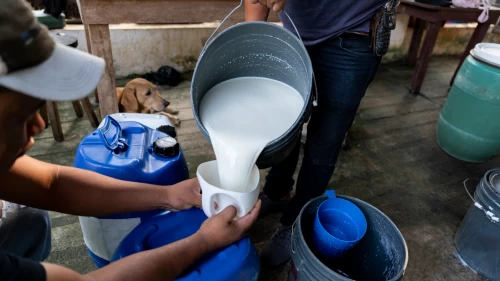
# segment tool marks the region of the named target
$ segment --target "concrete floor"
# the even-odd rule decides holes
[[[422,90],[423,94],[416,96],[408,93],[407,86],[411,79],[412,69],[400,64],[382,65],[373,83],[369,88],[360,108],[359,113],[349,135],[349,149],[342,152],[334,175],[329,186],[339,194],[354,196],[375,206],[391,218],[404,235],[409,251],[409,261],[405,276],[407,281],[436,280],[452,280],[469,281],[484,280],[457,260],[454,247],[453,238],[471,202],[463,187],[463,180],[469,178],[480,178],[488,169],[500,166],[500,156],[482,164],[467,164],[450,157],[441,151],[437,145],[435,136],[436,120],[447,93],[449,80],[458,62],[457,58],[433,58]],[[93,130],[87,120],[76,118],[70,104],[61,103],[59,107],[66,141],[57,144],[52,138],[50,128],[38,137],[36,146],[29,154],[39,159],[63,165],[72,165],[75,149],[82,138]],[[86,252],[77,217],[52,212],[53,230],[53,250],[48,262],[61,264],[82,273],[91,271],[94,267]],[[173,89],[162,88],[163,95],[175,106],[181,109],[180,116],[183,121],[178,133],[192,176],[199,163],[215,158],[211,148],[202,136],[193,120],[189,100],[189,83],[185,82]],[[268,239],[278,223],[279,215],[275,215],[258,221],[249,234],[259,250]],[[286,280],[289,264],[275,270],[263,269],[260,280]]]

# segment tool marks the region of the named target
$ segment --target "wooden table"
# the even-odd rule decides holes
[[[428,67],[429,60],[436,42],[438,34],[442,26],[448,21],[476,22],[482,10],[469,8],[461,8],[441,7],[415,2],[412,0],[401,0],[401,4],[398,8],[398,12],[407,14],[417,19],[416,20],[408,55],[408,65],[417,65],[413,75],[410,89],[412,93],[419,93]],[[490,9],[489,14],[489,19],[484,23],[479,23],[474,32],[464,52],[461,57],[459,64],[449,85],[451,85],[460,67],[472,48],[478,43],[482,42],[491,24],[495,24],[500,16],[500,10],[496,9],[494,10]],[[424,29],[427,29],[424,41],[419,53],[420,45]]]
[[[99,100],[101,117],[118,112],[118,108],[115,90],[115,73],[113,63],[110,35],[109,24],[132,23],[147,24],[170,23],[189,23],[210,22],[223,19],[239,4],[240,0],[124,0],[79,0],[81,17],[84,24],[89,52],[106,60],[106,70],[97,88],[97,96]],[[244,20],[244,8],[242,7],[231,18],[232,22]],[[270,20],[277,19],[276,15],[272,15]]]

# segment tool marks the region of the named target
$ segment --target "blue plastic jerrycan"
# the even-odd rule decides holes
[[[171,185],[187,179],[189,175],[185,159],[179,145],[174,137],[134,121],[119,122],[108,115],[103,121],[99,128],[84,138],[77,149],[74,163],[75,167],[95,172],[121,180],[162,185]],[[95,264],[99,267],[107,265],[120,242],[138,225],[143,221],[163,211],[161,209],[156,211],[131,213],[102,217],[80,217],[80,221],[85,243],[88,251]]]

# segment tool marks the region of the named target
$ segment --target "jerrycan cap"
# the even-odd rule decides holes
[[[490,43],[480,43],[475,46],[475,48],[471,50],[471,55],[475,58],[486,63],[496,67],[500,69],[500,44]]]
[[[176,133],[175,127],[168,125],[162,125],[155,130],[157,130],[164,133],[168,134],[170,137],[175,138],[176,138],[177,134]]]
[[[179,154],[180,148],[179,144],[176,139],[170,136],[166,136],[158,139],[153,143],[153,153],[161,157],[171,157]]]

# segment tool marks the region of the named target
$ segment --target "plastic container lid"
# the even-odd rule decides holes
[[[168,125],[173,127],[175,125],[165,116],[154,114],[130,113],[116,113],[109,116],[119,122],[134,121],[142,124],[154,130],[157,130],[157,128],[163,126]],[[101,128],[104,124],[104,119],[99,126]]]
[[[475,58],[489,64],[494,66],[500,68],[500,44],[490,43],[478,43],[472,51],[471,49],[471,55]]]
[[[180,147],[175,138],[168,136],[160,138],[153,143],[153,152],[157,155],[161,157],[170,157],[178,155],[180,151]]]

